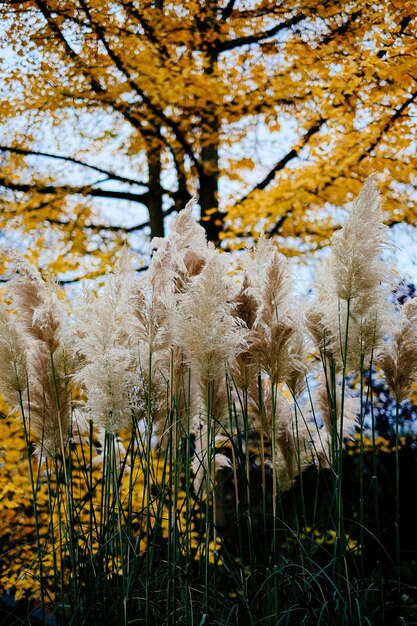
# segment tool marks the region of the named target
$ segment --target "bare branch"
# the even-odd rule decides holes
[[[299,14],[263,32],[247,36],[243,36],[232,40],[220,42],[217,45],[217,51],[220,53],[239,47],[246,45],[254,44],[274,36],[279,32],[288,28],[302,21],[306,16],[303,14]]]
[[[229,18],[233,11],[236,1],[237,0],[229,0],[226,6],[222,11],[221,18],[224,22],[225,21]]]
[[[119,175],[109,170],[96,166],[90,164],[72,157],[28,149],[9,146],[0,146],[0,152],[6,152],[28,156],[38,156],[72,163],[106,175],[110,179],[134,185],[139,185],[147,188],[146,184],[140,181]]]
[[[88,186],[54,185],[38,185],[34,183],[16,183],[8,180],[4,177],[0,177],[0,186],[14,191],[26,193],[31,192],[48,195],[56,195],[61,194],[65,195],[72,194],[79,194],[84,196],[99,197],[137,202],[141,203],[147,206],[149,196],[148,192],[140,193],[136,193],[124,191],[96,189]]]
[[[98,223],[90,223],[82,224],[81,230],[87,230],[95,233],[104,232],[126,234],[135,233],[150,227],[150,221],[149,220],[127,227],[126,226]],[[42,221],[52,226],[56,226],[66,228],[70,227],[74,225],[71,220],[61,220],[48,217],[42,217]],[[177,206],[175,204],[165,210],[163,214],[164,218],[178,210]],[[37,207],[29,209],[32,212],[40,211],[47,203],[43,203]]]
[[[88,6],[84,0],[78,1],[90,23],[91,28],[95,31],[100,40],[103,44],[110,58],[114,63],[116,67],[126,78],[130,86],[146,105],[151,113],[171,130],[182,147],[195,166],[200,175],[204,172],[202,165],[198,160],[194,152],[181,131],[178,123],[169,118],[161,108],[154,103],[140,87],[132,77],[128,69],[125,65],[122,60],[110,46],[103,30],[98,23],[93,21]]]
[[[357,165],[372,153],[372,152],[382,140],[393,124],[401,117],[404,112],[417,98],[417,91],[416,91],[396,109],[392,116],[387,120],[380,130],[377,136],[360,154],[356,162]],[[270,235],[277,234],[286,220],[291,214],[291,210],[287,213],[280,217],[269,232]],[[329,187],[336,179],[340,177],[341,173],[336,167],[335,170],[335,174],[329,177],[325,184],[320,187],[320,191]],[[394,219],[387,222],[387,226],[393,226],[398,222]],[[350,164],[350,168],[352,168],[352,164]]]
[[[289,162],[298,156],[302,148],[305,147],[311,137],[317,133],[322,127],[326,120],[320,118],[307,132],[297,146],[291,150],[281,159],[277,162],[265,178],[261,181],[255,187],[235,204],[242,204],[253,192],[260,190],[265,189],[269,183],[273,180],[278,172],[284,169]]]

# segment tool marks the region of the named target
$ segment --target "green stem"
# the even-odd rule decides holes
[[[45,603],[44,578],[43,573],[42,551],[39,526],[39,515],[37,503],[37,488],[35,484],[32,462],[32,457],[29,432],[26,419],[22,394],[19,389],[19,402],[22,418],[26,448],[28,457],[28,461],[33,505],[35,522],[35,529],[37,549],[37,553],[39,572],[40,588],[42,611],[42,618],[43,624],[46,624]],[[39,465],[41,461],[41,457],[39,458]]]
[[[400,610],[401,600],[401,571],[400,567],[401,563],[400,558],[400,476],[399,453],[399,400],[396,401],[395,424],[395,499],[395,529],[396,531],[395,536],[396,556],[397,578],[397,585],[398,605]]]

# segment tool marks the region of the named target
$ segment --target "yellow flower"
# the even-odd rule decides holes
[[[336,540],[336,532],[333,530],[327,530],[326,533],[325,543],[329,545],[334,544]]]

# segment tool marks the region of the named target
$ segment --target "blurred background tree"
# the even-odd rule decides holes
[[[338,224],[336,208],[356,195],[364,178],[375,171],[386,202],[387,224],[416,223],[415,149],[417,82],[417,6],[413,0],[382,0],[375,2],[344,0],[205,0],[140,2],[136,0],[10,0],[0,6],[2,48],[1,69],[0,163],[2,258],[3,269],[8,246],[24,246],[30,259],[73,278],[104,271],[124,241],[143,254],[148,236],[163,236],[167,215],[183,207],[193,193],[199,192],[202,221],[210,239],[233,249],[263,228],[279,238],[281,248],[294,254],[324,246]]]

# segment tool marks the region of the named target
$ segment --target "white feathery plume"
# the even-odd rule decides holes
[[[166,291],[170,293],[178,290],[178,285],[189,273],[189,265],[193,260],[195,264],[203,266],[207,247],[206,234],[204,228],[197,223],[192,214],[192,210],[198,199],[194,196],[183,210],[179,212],[173,221],[170,236],[163,238],[154,238],[150,244],[155,251],[148,271],[147,280],[157,291],[161,298]]]
[[[188,394],[188,367],[184,359],[182,348],[175,339],[175,327],[176,312],[181,294],[187,291],[193,278],[199,275],[204,266],[207,253],[206,231],[197,223],[192,214],[192,209],[197,200],[195,196],[174,219],[169,236],[165,238],[155,238],[151,245],[156,249],[144,281],[144,286],[146,293],[141,313],[138,306],[136,312],[138,330],[141,335],[140,347],[143,379],[147,377],[147,364],[152,361],[152,391],[159,387],[159,396],[166,395],[169,384],[170,407],[175,406],[175,414],[182,423],[183,430],[187,428],[187,416],[194,412],[188,405],[188,397],[193,401],[195,393]],[[162,437],[166,421],[166,410],[155,411],[155,420],[157,429]],[[148,386],[144,380],[144,387]]]
[[[399,319],[397,327],[389,341],[383,345],[377,357],[376,361],[383,371],[388,385],[392,391],[397,402],[400,402],[408,397],[413,384],[417,382],[417,298],[410,299],[401,307]]]
[[[258,304],[255,326],[266,323],[273,318],[277,319],[289,311],[290,306],[291,278],[289,273],[287,259],[277,249],[271,240],[266,238],[262,235],[252,250],[247,250],[246,254],[242,256],[241,263],[249,284],[247,291],[248,295],[253,296]]]
[[[229,364],[228,371],[236,388],[245,392],[249,390],[256,383],[258,376],[258,367],[252,356],[248,344],[243,350],[239,351]],[[257,314],[258,304],[255,298],[248,293],[249,279],[245,273],[243,282],[240,289],[233,300],[233,306],[232,313],[244,326],[247,330],[248,339],[255,322]]]
[[[303,362],[304,350],[301,324],[294,314],[295,303],[291,295],[291,280],[286,259],[276,248],[271,241],[261,237],[253,251],[247,253],[242,262],[248,282],[247,295],[256,301],[256,316],[249,334],[249,350],[253,360],[269,377],[273,386],[286,381],[294,393],[298,393],[302,386],[301,382],[304,377],[305,367]]]
[[[0,308],[0,357],[1,361],[0,374],[0,391],[12,409],[19,407],[24,399],[27,387],[27,382],[28,376],[27,367],[26,346],[16,326],[16,317],[12,316],[9,310],[2,304]]]
[[[47,347],[39,341],[28,347],[28,367],[29,389],[26,414],[30,427],[31,433],[35,436],[38,443],[36,451],[41,456],[55,457],[59,455],[66,456],[68,444],[70,440],[72,427],[71,412],[71,389],[72,359],[66,347],[58,346],[53,355],[52,359]]]
[[[25,404],[25,410],[31,435],[35,437],[38,443],[38,451],[49,456],[64,455],[71,433],[71,384],[70,379],[73,369],[73,361],[66,337],[64,318],[64,304],[58,297],[58,285],[51,280],[44,280],[39,272],[18,255],[14,255],[15,263],[19,275],[8,283],[8,290],[11,296],[13,308],[16,312],[16,329],[24,345],[26,356],[28,379],[28,392]]]
[[[208,384],[215,383],[214,387],[224,385],[225,365],[241,350],[245,343],[245,330],[233,314],[233,300],[235,293],[234,284],[227,275],[228,255],[211,248],[208,251],[206,262],[200,274],[193,278],[187,291],[180,296],[175,321],[175,337],[192,369],[198,375],[202,397],[206,396]],[[217,414],[219,420],[224,416]]]
[[[8,290],[12,297],[13,306],[19,314],[18,318],[24,332],[27,336],[44,343],[51,355],[54,353],[60,343],[60,337],[63,306],[58,297],[57,290],[57,285],[52,279],[44,280],[39,271],[31,265],[17,252],[12,255],[14,266],[19,274],[8,284]]]
[[[87,407],[94,423],[108,432],[116,435],[121,428],[129,425],[131,420],[131,396],[134,385],[134,371],[135,353],[130,340],[130,330],[133,324],[133,316],[131,299],[135,277],[129,266],[126,253],[124,253],[117,265],[113,274],[108,277],[104,288],[100,294],[87,293],[77,311],[78,320],[76,325],[75,348],[81,359],[75,379],[85,389],[87,397]]]
[[[191,278],[187,289],[178,295],[178,304],[174,319],[173,338],[183,354],[185,362],[190,366],[194,381],[199,393],[200,405],[192,408],[201,416],[193,421],[192,429],[196,437],[196,453],[192,463],[195,474],[195,487],[198,492],[202,481],[205,476],[205,491],[210,490],[215,478],[216,465],[222,464],[224,460],[215,453],[215,437],[221,430],[228,415],[226,380],[226,365],[243,348],[245,341],[245,329],[233,314],[235,291],[234,283],[227,275],[228,256],[209,246],[204,266],[200,273]]]
[[[387,270],[386,266],[381,259],[381,254],[386,244],[387,238],[387,228],[383,223],[383,218],[379,193],[377,186],[372,178],[368,178],[365,182],[342,229],[332,237],[332,257],[329,269],[337,297],[342,300],[355,302],[355,308],[358,315],[364,313],[375,303],[379,304],[378,291],[379,284],[386,284]]]
[[[362,359],[368,359],[374,348],[380,344],[384,336],[390,313],[387,297],[390,275],[381,257],[387,238],[377,187],[373,179],[367,179],[342,229],[333,236],[330,256],[323,264],[317,278],[317,303],[315,307],[315,314],[323,330],[322,348],[325,341],[327,351],[331,353],[336,364],[341,368],[344,360],[350,368],[358,367]],[[345,355],[346,331],[348,327],[348,349]]]

